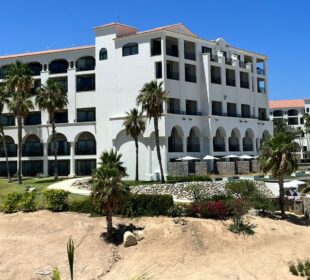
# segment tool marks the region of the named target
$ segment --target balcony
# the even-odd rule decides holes
[[[225,149],[225,145],[223,144],[218,144],[214,143],[213,146],[214,151],[217,152],[222,152],[223,151],[224,153]]]
[[[200,145],[198,144],[188,144],[187,147],[187,152],[200,152]]]
[[[226,65],[232,65],[233,63],[233,62],[232,58],[225,58],[225,61]]]
[[[188,115],[201,116],[202,114],[202,113],[197,111],[186,111],[186,115]]]
[[[169,143],[168,147],[168,151],[171,152],[183,152],[183,145],[181,144]]]
[[[246,65],[245,62],[241,61],[239,61],[239,67],[242,68],[246,69]]]
[[[211,54],[210,60],[213,62],[219,63],[219,57],[218,56],[213,54],[212,56]]]
[[[7,149],[7,153],[8,157],[16,157],[17,155],[17,145],[15,144],[6,144]],[[0,145],[0,157],[5,157],[5,155],[3,145],[4,144],[0,143],[1,147]]]

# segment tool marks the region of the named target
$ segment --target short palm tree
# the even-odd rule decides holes
[[[160,151],[159,134],[159,129],[158,122],[162,115],[163,111],[163,103],[168,99],[169,92],[162,88],[163,82],[158,82],[155,80],[145,84],[141,90],[137,98],[137,105],[142,107],[142,110],[145,111],[149,120],[153,119],[154,122],[155,138],[157,152],[157,156],[160,168],[161,178],[161,182],[164,183],[165,181],[162,164]]]
[[[10,65],[8,69],[8,73],[6,77],[6,82],[7,90],[10,95],[10,99],[8,105],[11,112],[17,117],[18,133],[18,166],[17,170],[18,184],[22,184],[22,179],[21,172],[22,164],[21,160],[22,154],[22,122],[29,112],[31,110],[34,108],[33,103],[31,99],[31,92],[33,85],[33,80],[31,76],[31,72],[26,64],[19,61],[17,61]]]
[[[3,114],[4,106],[9,103],[8,93],[6,92],[5,87],[4,85],[0,85],[0,130],[3,148],[4,149],[4,153],[6,160],[7,174],[8,182],[12,181],[11,180],[11,177],[8,159],[8,155],[6,142],[4,130],[3,118]]]
[[[297,168],[297,161],[296,154],[297,150],[294,141],[294,133],[287,133],[283,131],[280,131],[273,136],[267,139],[263,144],[261,148],[260,163],[262,169],[264,173],[271,172],[274,177],[278,179],[279,187],[279,199],[282,219],[286,218],[284,203],[284,177],[294,172]]]
[[[100,157],[101,162],[100,163],[101,166],[107,165],[112,168],[113,167],[115,167],[120,173],[123,177],[125,177],[129,175],[126,173],[126,169],[123,165],[123,163],[121,160],[122,154],[117,153],[117,151],[115,151],[112,149],[109,151],[103,151],[102,155]]]
[[[126,173],[126,169],[122,165],[120,161],[117,164],[115,161],[115,153],[118,159],[120,159],[117,154],[117,153],[112,150],[109,152],[104,152],[101,158],[104,158],[104,160],[101,164],[101,166],[97,168],[92,177],[92,198],[100,202],[101,209],[104,209],[106,211],[107,233],[106,237],[108,241],[111,239],[113,231],[113,225],[112,218],[114,209],[120,204],[123,199],[128,193],[128,191],[124,184],[122,180]]]
[[[67,106],[68,102],[67,94],[62,86],[54,80],[48,78],[46,85],[42,85],[37,91],[37,95],[35,101],[38,106],[41,110],[47,110],[52,126],[52,138],[54,154],[54,179],[58,181],[58,170],[57,151],[58,153],[56,137],[55,116],[55,112],[59,110],[63,110]]]
[[[139,182],[139,153],[138,138],[140,134],[144,133],[146,127],[146,123],[144,117],[141,115],[144,113],[140,112],[137,108],[133,108],[135,109],[132,109],[128,112],[126,112],[126,116],[123,124],[125,128],[127,135],[129,135],[134,139],[136,152],[136,169],[135,180]]]

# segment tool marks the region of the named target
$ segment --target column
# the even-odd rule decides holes
[[[199,146],[200,144],[199,149],[199,151],[202,155],[204,152],[203,141],[203,137],[201,136],[199,139]]]
[[[75,144],[74,142],[70,142],[70,172],[69,177],[75,177],[76,173],[75,175]]]
[[[76,120],[76,70],[73,66],[73,68],[69,68],[67,72],[68,76],[68,91],[67,95],[68,99],[68,122],[71,123],[75,122]]]
[[[239,151],[242,152],[243,152],[243,146],[242,137],[240,137],[238,138],[239,144]]]
[[[43,174],[46,176],[48,176],[48,143],[43,143]]]
[[[209,155],[213,155],[214,151],[213,146],[213,137],[208,137],[209,151],[208,150]]]
[[[152,150],[150,145],[148,145],[147,148],[148,152],[147,161],[147,172],[151,177],[152,175]]]
[[[168,139],[167,137],[163,137],[163,146],[162,150],[163,160],[162,165],[163,163],[163,171],[165,176],[167,176],[168,172],[168,148],[167,150],[168,144]]]
[[[256,155],[257,152],[256,145],[256,141],[255,137],[252,138],[253,151]]]
[[[228,152],[229,152],[229,138],[227,137],[224,138],[225,147],[225,151]]]
[[[187,152],[187,138],[185,137],[182,138],[183,148],[183,153],[186,154]]]

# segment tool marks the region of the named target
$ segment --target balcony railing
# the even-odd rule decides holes
[[[198,144],[191,144],[187,145],[187,152],[200,152],[200,145]]]
[[[196,60],[196,54],[194,53],[185,51],[184,54],[185,59],[192,60]]]
[[[246,69],[246,65],[244,61],[239,61],[239,67],[242,68]]]
[[[6,144],[7,149],[7,153],[8,157],[16,157],[17,155],[17,145],[15,144]],[[5,155],[3,145],[4,144],[0,143],[1,147],[0,145],[0,157],[5,157]]]
[[[185,81],[190,82],[196,83],[197,80],[196,75],[194,75],[186,74],[185,77]]]
[[[225,151],[225,144],[219,144],[213,143],[213,148],[215,152],[224,151]]]
[[[177,47],[175,48],[167,48],[166,50],[166,54],[171,56],[178,57],[178,48]]]
[[[186,111],[186,115],[195,115],[200,116],[203,114],[201,112],[195,111]]]
[[[167,77],[168,79],[179,80],[179,73],[177,72],[167,72]]]
[[[183,145],[181,144],[173,144],[169,143],[168,147],[168,151],[171,152],[183,152]]]
[[[233,61],[232,58],[225,58],[225,63],[228,65],[232,65]]]
[[[23,145],[22,154],[22,155],[26,157],[30,157],[43,156],[43,144],[41,143],[26,143]]]

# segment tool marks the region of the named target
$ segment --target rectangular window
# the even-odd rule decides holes
[[[122,49],[122,52],[123,56],[129,56],[138,54],[139,52],[138,44],[136,43],[129,43],[125,45],[124,45]]]
[[[190,60],[196,60],[196,47],[195,43],[187,41],[184,41],[184,58]]]
[[[77,122],[91,122],[96,121],[96,113],[95,108],[79,108],[81,109],[77,109]]]
[[[66,77],[60,77],[58,78],[52,78],[52,80],[56,81],[59,86],[62,87],[62,88],[67,94],[68,90],[68,78]]]
[[[161,55],[161,38],[156,38],[151,40],[151,56]]]
[[[169,98],[167,104],[167,109],[168,113],[176,114],[180,114],[180,100],[175,98]]]
[[[258,116],[259,120],[262,120],[266,121],[268,120],[266,112],[266,109],[264,108],[258,108]],[[295,124],[298,124],[298,118],[295,119],[297,119],[297,123]],[[288,120],[290,119],[289,117]]]
[[[186,100],[186,114],[189,115],[198,115],[197,102],[198,101],[192,100]]]
[[[246,72],[240,72],[240,86],[241,88],[245,88],[249,89],[249,74]]]
[[[235,75],[235,71],[230,69],[226,69],[226,85],[229,86],[236,86]]]
[[[156,62],[155,65],[155,75],[156,79],[158,79],[162,78],[162,62]]]
[[[66,109],[65,111],[57,112],[56,111],[54,117],[55,119],[55,123],[68,123],[68,112]]]
[[[250,109],[250,105],[246,104],[241,104],[241,116],[244,118],[250,118],[251,116]]]
[[[41,124],[41,112],[32,112],[28,114],[24,121],[24,125],[36,125]]]
[[[202,53],[206,53],[210,54],[211,57],[212,55],[212,48],[207,47],[203,46],[202,47]]]
[[[95,89],[95,76],[94,74],[92,75],[80,75],[76,77],[76,90],[77,92],[90,91],[94,91]]]
[[[34,79],[33,86],[32,90],[31,88],[31,93],[32,95],[36,95],[37,93],[38,88],[40,88],[41,84],[41,79]]]
[[[2,117],[3,126],[15,126],[15,119],[14,115],[6,114],[5,113]]]
[[[261,78],[258,78],[257,81],[257,90],[259,93],[263,93],[267,92],[265,90],[265,80]]]
[[[228,101],[227,106],[227,115],[232,117],[236,117],[237,115],[237,107],[236,103],[229,103]]]
[[[167,77],[168,79],[179,80],[179,63],[177,62],[171,61],[167,61]]]
[[[196,66],[194,65],[189,64],[185,64],[185,81],[190,82],[196,83],[197,80],[196,75]]]
[[[221,84],[221,69],[220,67],[212,66],[211,67],[211,83],[220,84]]]
[[[179,56],[178,51],[178,39],[176,38],[170,37],[166,37],[166,54],[172,56],[177,57]]]
[[[223,115],[222,112],[222,102],[216,101],[212,101],[212,115],[221,115],[219,116]]]

